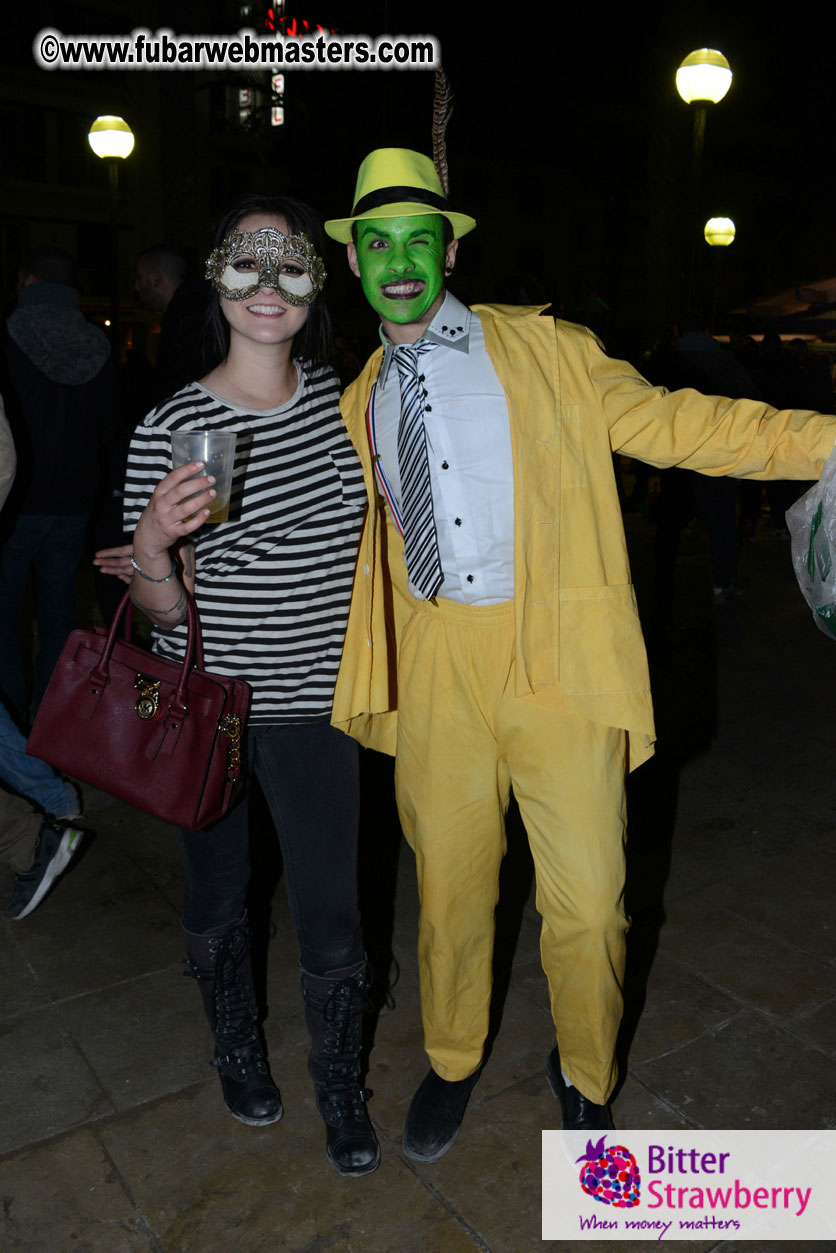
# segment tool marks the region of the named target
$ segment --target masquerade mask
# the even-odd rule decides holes
[[[283,299],[293,306],[308,306],[314,301],[322,289],[326,276],[324,265],[305,234],[286,235],[274,227],[264,227],[254,232],[231,231],[220,246],[212,252],[206,264],[206,275],[221,296],[231,300],[246,300],[264,287],[273,287]]]

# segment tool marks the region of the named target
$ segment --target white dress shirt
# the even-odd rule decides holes
[[[513,469],[507,401],[488,354],[479,317],[448,292],[439,311],[421,338],[438,345],[419,359],[425,387],[425,425],[436,528],[444,579],[438,595],[464,604],[491,605],[514,598],[513,561],[514,514]],[[400,515],[401,498],[397,437],[400,414],[400,389],[397,369],[393,362],[394,346],[380,329],[385,351],[380,373],[371,397],[370,424],[374,452],[379,456],[376,469],[384,491]]]

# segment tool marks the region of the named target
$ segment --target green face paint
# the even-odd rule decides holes
[[[359,222],[356,248],[357,260],[363,291],[372,308],[384,319],[395,323],[406,324],[421,321],[443,290],[445,251],[443,236],[443,218],[435,213],[413,217],[363,220]]]

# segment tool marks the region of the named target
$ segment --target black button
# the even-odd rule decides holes
[[[446,460],[441,463],[441,468],[445,470],[449,468],[449,464]]]
[[[460,326],[456,329],[460,332],[462,332],[464,327]]]
[[[460,526],[462,525],[462,519],[460,518],[456,518],[455,521],[455,525]]]
[[[467,580],[470,584],[474,582],[474,576],[471,574],[467,576]]]
[[[442,328],[442,332],[446,333],[448,330],[447,326],[443,326]]]
[[[426,405],[425,408],[425,412],[432,412],[432,408],[430,405]]]

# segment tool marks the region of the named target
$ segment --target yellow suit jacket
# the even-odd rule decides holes
[[[637,612],[611,455],[615,450],[660,467],[679,465],[709,474],[756,478],[817,479],[836,438],[836,418],[802,411],[777,411],[760,402],[704,396],[693,390],[671,392],[651,385],[627,363],[609,358],[586,328],[540,316],[538,308],[477,305],[486,345],[508,401],[514,471],[515,531],[514,556],[516,641],[515,658],[516,694],[629,732],[631,770],[653,753],[654,728],[646,655]],[[365,412],[383,355],[380,348],[342,398],[341,407],[350,437],[362,461],[370,506],[363,533],[341,668],[336,686],[332,722],[365,744],[392,754],[395,750],[397,695],[397,640],[416,603],[407,592],[402,543],[376,486],[366,432]]]

